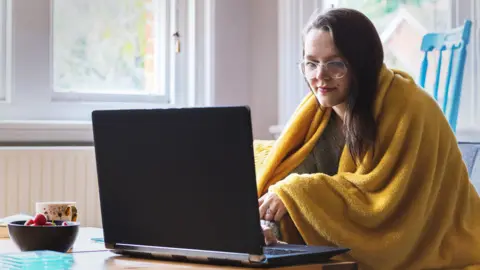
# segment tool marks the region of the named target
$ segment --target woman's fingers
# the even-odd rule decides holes
[[[259,206],[260,218],[269,221],[274,221],[272,220],[278,221],[285,215],[287,211],[283,203],[279,197],[276,194],[268,192],[270,193],[267,193],[259,199]]]
[[[265,199],[266,194],[265,194],[258,199],[258,201],[260,207],[263,203]]]
[[[260,206],[259,208],[260,216],[261,220],[262,218],[263,220],[266,215],[267,211],[269,208],[270,202],[269,198],[266,198]]]
[[[272,221],[276,214],[277,210],[271,205],[267,208],[266,212],[265,217],[264,219],[268,221]]]
[[[276,213],[273,219],[275,220],[273,221],[280,221],[284,216],[287,212],[286,207],[282,205],[284,207],[279,207],[279,208]]]
[[[274,193],[268,192],[259,199],[259,206],[260,218],[269,221],[280,221],[287,212],[286,207],[278,196]]]
[[[268,245],[272,245],[277,243],[278,241],[275,236],[273,232],[269,227],[263,226],[262,227],[265,240],[265,244]]]
[[[274,220],[278,213],[280,204],[279,203],[276,199],[275,201],[276,196],[271,196],[269,202],[269,206],[266,211],[265,220],[272,221]]]

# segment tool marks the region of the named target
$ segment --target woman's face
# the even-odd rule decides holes
[[[305,57],[302,64],[302,68],[306,79],[311,89],[315,95],[319,103],[324,107],[332,107],[344,103],[347,99],[349,89],[350,75],[346,67],[346,62],[341,58],[339,53],[335,46],[331,33],[327,31],[319,29],[311,29],[305,37],[304,44]]]

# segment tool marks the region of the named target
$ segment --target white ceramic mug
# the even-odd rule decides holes
[[[48,221],[53,221],[57,220],[62,221],[77,221],[78,214],[75,202],[37,202],[35,208],[36,213],[41,213],[46,216]]]

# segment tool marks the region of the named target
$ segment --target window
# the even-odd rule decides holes
[[[171,0],[37,0],[0,0],[6,4],[7,15],[11,18],[10,34],[0,35],[15,49],[11,51],[12,65],[7,65],[5,73],[0,68],[0,74],[12,79],[12,88],[3,94],[10,97],[6,103],[0,104],[0,121],[90,121],[92,109],[155,108],[202,105],[205,87],[208,83],[206,76],[208,67],[205,60],[197,66],[197,60],[208,58],[210,37],[206,17],[212,6],[211,1]],[[0,46],[0,52],[5,48]],[[9,20],[0,20],[4,23]]]
[[[113,101],[126,98],[131,101],[138,100],[168,102],[167,82],[169,61],[168,54],[170,47],[168,32],[170,22],[167,10],[171,1],[159,0],[82,0],[55,0],[53,4],[53,38],[52,43],[53,51],[53,83],[54,97],[60,100],[69,98]]]
[[[209,105],[210,90],[213,86],[211,73],[213,49],[213,1],[173,0],[35,0],[0,0],[0,143],[5,141],[24,142],[92,141],[91,122],[91,111],[101,109],[142,109]]]
[[[424,34],[431,32],[442,32],[463,25],[464,21],[458,18],[458,14],[469,14],[465,17],[475,21],[477,14],[465,12],[470,8],[475,9],[474,0],[385,0],[381,1],[375,0],[338,0],[337,6],[350,7],[360,10],[370,18],[375,25],[384,45],[385,63],[390,67],[406,71],[418,81],[421,63],[423,55],[419,48]],[[475,38],[476,33],[472,33],[470,39],[471,41],[467,48],[467,61],[466,70],[463,80],[462,100],[459,115],[459,133],[466,129],[476,128],[475,119],[480,116],[475,110],[471,101],[479,102],[479,96],[472,93],[477,87],[472,87],[478,83],[478,79],[473,78],[472,75],[479,70],[467,62],[479,57],[475,48],[479,46]],[[433,95],[437,65],[440,56],[438,52],[429,53],[428,59],[429,67],[426,74],[425,91]],[[438,104],[443,105],[448,81],[445,72],[440,72],[438,92]],[[441,71],[446,71],[451,57],[458,57],[458,52],[452,56],[449,52],[443,52],[442,57]]]
[[[336,6],[353,8],[362,11],[366,16],[370,18],[376,27],[384,45],[385,59],[385,63],[390,67],[407,71],[417,79],[422,58],[422,55],[419,49],[423,35],[428,32],[443,31],[450,28],[451,0],[385,0],[381,1],[375,0],[339,0]]]

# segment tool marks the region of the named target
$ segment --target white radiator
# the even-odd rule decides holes
[[[99,204],[98,189],[94,151],[93,147],[0,147],[0,217],[21,213],[34,214],[36,201],[76,201],[79,215],[78,221],[84,226],[101,227],[101,220]]]

